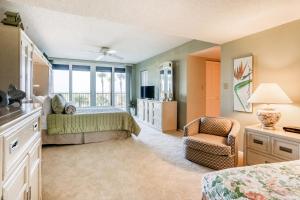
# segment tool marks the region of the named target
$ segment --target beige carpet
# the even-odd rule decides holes
[[[43,148],[42,170],[43,190],[43,200],[151,200],[201,200],[201,178],[203,174],[212,170],[195,164],[189,161],[184,158],[182,140],[180,133],[164,134],[154,129],[145,126],[141,123],[142,131],[138,137],[134,137],[124,140],[117,140],[98,143],[79,145],[51,146]]]

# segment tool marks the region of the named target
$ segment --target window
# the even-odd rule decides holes
[[[69,93],[69,65],[59,65],[55,64],[52,66],[53,70],[53,92],[56,94],[62,94],[68,102],[70,100]]]
[[[114,105],[117,107],[126,108],[126,77],[125,68],[115,68],[114,77]]]
[[[90,93],[90,67],[88,66],[73,65],[72,68],[72,100],[75,104],[76,106],[81,107],[87,107],[91,106],[90,103],[91,102],[90,99],[91,94]]]
[[[96,67],[96,106],[111,106],[112,104],[112,102],[111,98],[112,96],[111,92],[112,72],[112,68],[108,67]]]
[[[127,96],[126,87],[126,72],[125,68],[117,67],[86,66],[84,65],[73,65],[69,69],[69,64],[64,65],[60,64],[53,64],[53,86],[54,94],[62,94],[66,100],[74,102],[77,107],[104,106],[114,106],[122,108],[126,108],[126,100]]]

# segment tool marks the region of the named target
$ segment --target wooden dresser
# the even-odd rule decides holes
[[[32,104],[24,104],[21,109],[9,108],[1,108],[0,113],[0,179],[1,188],[0,193],[1,199],[6,200],[41,200],[41,144],[40,121],[41,108]]]
[[[253,126],[249,126],[245,128],[244,146],[244,165],[251,165],[265,163],[269,163],[287,161],[300,159],[300,151],[299,153],[300,145],[300,134],[285,132],[282,128],[278,127],[274,130],[261,129],[259,125],[255,125]]]

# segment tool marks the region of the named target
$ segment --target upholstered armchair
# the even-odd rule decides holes
[[[239,124],[236,120],[218,117],[201,117],[191,122],[184,127],[184,135],[185,157],[189,160],[196,163],[215,169],[223,169],[237,166],[238,162],[238,146],[237,139],[240,128]]]

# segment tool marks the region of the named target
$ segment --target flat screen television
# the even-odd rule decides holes
[[[154,99],[155,97],[155,86],[141,86],[141,98],[143,99],[147,98],[148,99]]]

